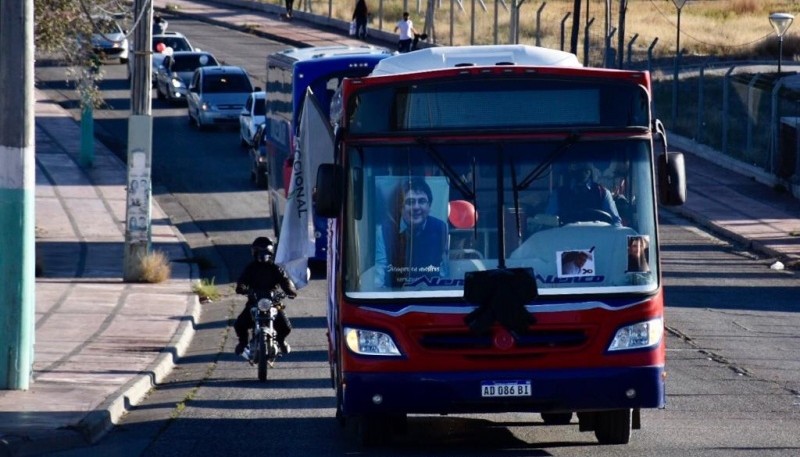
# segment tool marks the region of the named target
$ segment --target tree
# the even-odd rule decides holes
[[[97,83],[103,79],[102,63],[96,54],[92,51],[91,38],[94,28],[93,15],[106,14],[124,18],[129,16],[130,6],[118,0],[112,0],[104,2],[88,2],[88,0],[34,0],[34,35],[35,45],[38,52],[62,60],[67,67],[66,79],[74,84],[75,89],[79,92],[82,108],[86,103],[98,107],[102,102]]]

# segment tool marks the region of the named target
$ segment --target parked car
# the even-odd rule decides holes
[[[179,32],[164,32],[166,33],[153,35],[151,43],[152,84],[155,86],[157,69],[161,66],[165,57],[179,51],[202,51],[198,48],[194,48],[186,36]],[[133,58],[128,61],[128,80],[130,80],[133,74],[134,62]]]
[[[248,149],[249,153],[250,175],[250,179],[260,188],[267,188],[268,172],[269,174],[266,146],[267,123],[262,123],[257,128],[250,140]]]
[[[185,51],[179,51],[165,57],[162,64],[156,70],[156,90],[158,99],[166,99],[171,102],[180,101],[185,101],[189,85],[193,74],[196,69],[200,67],[211,66],[219,66],[219,62],[212,54],[207,52]]]
[[[243,68],[234,66],[218,66],[214,67],[201,67],[196,69],[191,80],[187,97],[187,109],[189,122],[195,124],[200,131],[210,125],[231,125],[236,123],[248,97],[253,92],[262,91],[259,87],[254,88],[247,73]]]
[[[249,147],[258,126],[266,121],[265,91],[261,91],[253,93],[248,97],[244,107],[239,116],[240,132],[240,143],[242,147]]]
[[[127,31],[122,28],[114,18],[105,16],[93,17],[92,20],[94,30],[91,38],[91,42],[94,53],[102,59],[119,59],[119,63],[125,63],[129,61],[129,43],[127,37]]]

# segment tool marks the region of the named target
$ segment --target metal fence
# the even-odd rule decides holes
[[[800,83],[793,73],[776,74],[773,62],[712,62],[692,67],[681,67],[676,81],[673,69],[653,70],[654,103],[656,114],[664,121],[669,130],[694,140],[738,161],[761,169],[779,178],[793,182],[800,178],[800,161],[797,156],[800,149],[800,93]]]
[[[587,66],[647,70],[652,73],[655,111],[669,130],[712,148],[731,158],[759,168],[781,179],[800,182],[800,91],[800,82],[796,91],[789,78],[778,78],[775,72],[777,62],[725,62],[710,60],[700,62],[687,57],[657,57],[658,39],[644,43],[633,30],[620,37],[615,26],[596,14],[604,15],[604,11],[592,11],[580,20],[582,29],[578,41],[577,57]],[[572,21],[569,13],[559,13],[549,10],[546,1],[535,3],[522,0],[369,0],[371,16],[368,28],[391,33],[403,11],[409,11],[418,31],[427,33],[431,45],[503,44],[522,43],[569,51]],[[327,0],[296,0],[295,9],[332,20],[349,22],[355,2]],[[285,0],[261,0],[265,3],[283,6]]]

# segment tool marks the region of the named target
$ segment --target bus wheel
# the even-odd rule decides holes
[[[572,413],[540,413],[541,417],[545,424],[550,425],[567,425],[571,423],[572,417]]]
[[[341,427],[345,427],[346,421],[343,411],[343,392],[341,386],[336,386],[336,418],[338,423]]]
[[[358,440],[361,446],[368,447],[380,446],[386,444],[390,441],[392,430],[392,421],[387,417],[380,415],[363,415],[358,417],[357,422],[357,428]]]
[[[627,444],[630,440],[632,425],[632,409],[624,409],[622,410],[617,410],[601,412],[597,413],[595,424],[595,435],[600,444]]]

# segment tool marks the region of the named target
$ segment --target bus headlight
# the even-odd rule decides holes
[[[613,339],[608,348],[609,351],[616,351],[645,348],[659,344],[663,335],[664,327],[662,318],[657,318],[629,325],[618,329]]]
[[[344,330],[345,339],[347,347],[355,353],[363,355],[390,356],[400,356],[400,353],[392,338],[386,333],[370,330],[350,328],[345,327]]]

